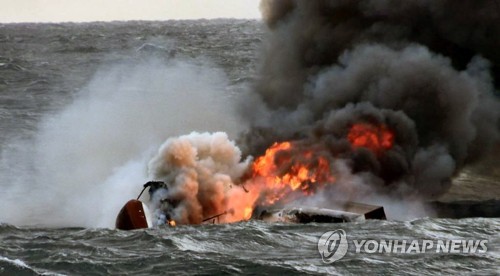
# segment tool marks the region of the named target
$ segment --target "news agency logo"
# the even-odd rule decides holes
[[[341,259],[346,255],[348,249],[348,245],[345,231],[341,229],[337,230],[324,233],[320,238],[318,242],[318,250],[321,256],[324,263],[329,264]]]
[[[378,240],[360,240],[352,240],[356,253],[377,254],[387,254],[391,253],[400,254],[436,253],[440,254],[444,253],[459,254],[482,254],[487,252],[487,240],[396,240],[388,240],[384,239]],[[334,231],[329,231],[323,234],[318,241],[318,250],[324,263],[330,264],[343,258],[347,253],[349,246],[347,239],[346,233],[342,228]]]

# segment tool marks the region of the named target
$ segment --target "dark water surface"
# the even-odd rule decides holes
[[[183,226],[175,228],[129,231],[130,232],[101,229],[37,229],[19,228],[5,225],[0,228],[0,272],[7,275],[56,274],[82,275],[123,274],[139,275],[158,274],[184,275],[199,274],[205,275],[222,274],[266,274],[285,273],[289,275],[316,274],[396,274],[400,275],[465,274],[495,275],[498,271],[500,254],[498,250],[500,219],[477,219],[456,220],[436,219],[424,219],[406,222],[384,221],[372,221],[364,223],[295,225],[252,222],[224,225]],[[345,229],[348,239],[426,239],[430,240],[449,239],[487,239],[489,248],[486,253],[467,254],[459,253],[442,253],[380,254],[356,253],[351,243],[347,256],[332,264],[323,264],[317,249],[317,242],[322,233],[336,229]]]

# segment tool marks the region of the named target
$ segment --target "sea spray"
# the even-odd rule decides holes
[[[190,60],[172,60],[166,63],[155,60],[146,60],[137,64],[125,63],[103,66],[94,76],[90,82],[77,96],[73,102],[55,114],[47,115],[40,125],[34,141],[13,141],[25,154],[20,155],[19,151],[2,152],[2,193],[0,197],[3,207],[0,211],[1,221],[18,225],[113,227],[116,215],[122,204],[139,193],[142,184],[148,180],[147,163],[158,146],[167,138],[194,131],[214,131],[224,129],[234,137],[242,126],[234,109],[234,97],[229,97],[227,90],[229,81],[223,71],[206,62]]]

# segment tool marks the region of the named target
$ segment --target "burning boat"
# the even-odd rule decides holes
[[[167,139],[149,165],[148,177],[168,183],[152,196],[152,223],[198,224],[215,219],[225,223],[254,219],[301,221],[327,221],[334,217],[343,221],[361,219],[350,213],[360,214],[333,202],[382,202],[385,207],[402,206],[410,211],[412,202],[420,203],[436,199],[447,191],[454,177],[465,167],[481,160],[499,140],[498,63],[497,40],[474,30],[479,26],[494,26],[499,18],[490,5],[471,5],[471,1],[449,1],[439,6],[445,10],[470,10],[474,12],[450,17],[431,1],[406,1],[399,6],[390,1],[282,1],[267,0],[262,2],[263,20],[267,26],[268,34],[263,53],[261,67],[251,89],[252,95],[238,106],[247,129],[242,133],[238,142],[243,151],[223,133],[195,133]],[[476,23],[467,25],[459,24],[465,18]],[[130,208],[140,208],[142,204],[130,203]],[[384,199],[395,200],[398,204],[385,203]],[[255,161],[250,158],[242,160],[242,156],[255,156]],[[130,214],[128,207],[120,214]],[[401,14],[415,15],[402,18]]]
[[[161,147],[158,155],[149,164],[152,169],[152,177],[163,180],[148,182],[137,199],[129,201],[119,213],[116,223],[117,229],[134,229],[165,225],[215,223],[229,223],[254,219],[258,220],[302,223],[315,222],[348,222],[369,219],[385,219],[384,207],[353,203],[349,194],[355,193],[356,185],[348,174],[340,172],[343,162],[333,156],[326,146],[320,143],[310,144],[299,141],[274,142],[259,158],[241,161],[241,152],[224,133],[207,134],[192,133],[188,135],[170,139]],[[365,124],[354,124],[346,134],[351,150],[367,151],[376,156],[380,156],[393,147],[394,135],[385,125]],[[141,195],[149,187],[149,200],[148,207],[139,200]],[[327,202],[326,206],[303,201],[309,199],[316,201],[320,197],[324,197]]]
[[[333,223],[356,222],[364,221],[368,219],[374,219],[385,220],[386,218],[384,207],[352,202],[347,202],[339,205],[339,208],[333,209],[310,207],[295,207],[277,208],[271,209],[260,207],[255,208],[250,219],[259,220],[270,222],[305,223]],[[145,186],[138,198],[127,202],[118,214],[116,221],[116,228],[122,230],[130,230],[147,228],[164,225],[169,226],[176,226],[176,222],[172,218],[171,212],[173,208],[169,208],[173,203],[167,199],[163,199],[164,207],[159,209],[155,210],[155,216],[158,221],[152,222],[152,216],[147,205],[140,201],[139,199],[146,188],[149,188],[150,198],[154,198],[156,193],[161,193],[162,189],[168,189],[167,185],[163,182],[159,181],[151,181],[143,185]],[[230,210],[204,219],[202,223],[220,223],[220,218],[235,211]]]

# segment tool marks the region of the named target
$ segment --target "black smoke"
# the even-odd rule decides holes
[[[241,140],[247,153],[257,156],[274,142],[287,140],[298,141],[297,145],[320,145],[329,152],[332,160],[344,159],[353,173],[360,175],[384,191],[431,197],[441,194],[449,187],[452,176],[465,166],[481,159],[499,140],[500,104],[496,95],[495,81],[500,84],[500,52],[497,48],[500,43],[500,7],[495,0],[466,0],[462,1],[442,0],[262,0],[261,9],[268,32],[258,80],[254,88],[254,99],[242,108],[252,127]],[[362,148],[356,149],[350,146],[347,135],[351,126],[357,122],[388,126],[395,134],[395,145],[381,155]]]

